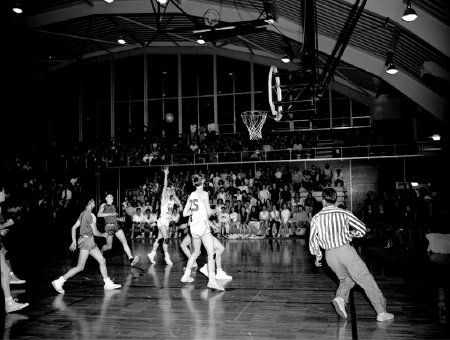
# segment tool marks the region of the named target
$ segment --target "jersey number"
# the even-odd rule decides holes
[[[191,206],[190,210],[193,211],[198,211],[199,208],[198,203],[198,199],[192,199],[191,202]]]

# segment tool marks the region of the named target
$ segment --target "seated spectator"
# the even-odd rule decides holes
[[[237,234],[241,233],[240,226],[239,214],[236,211],[235,207],[233,206],[231,206],[230,211],[230,233],[233,234]]]
[[[259,214],[256,210],[256,206],[252,206],[248,218],[248,224],[249,234],[252,235],[259,235],[260,233],[260,229]]]
[[[269,235],[269,224],[270,214],[268,210],[267,212],[267,206],[263,204],[262,209],[259,213],[259,217],[261,234],[262,235],[264,236]]]
[[[270,211],[270,222],[269,220],[270,235],[273,237],[277,237],[279,234],[279,230],[281,222],[280,212],[277,209],[276,205],[274,203],[272,206],[272,211]]]
[[[230,214],[226,211],[226,207],[222,205],[221,210],[221,211],[218,215],[218,220],[220,228],[220,236],[225,237],[227,237],[230,233],[230,225],[231,221]]]
[[[158,231],[157,224],[158,214],[154,212],[153,213],[153,208],[150,204],[146,210],[145,228],[148,232],[149,236],[149,238],[156,238]]]
[[[270,193],[267,189],[267,187],[266,185],[262,185],[262,189],[259,191],[258,196],[262,203],[263,204],[265,204],[267,200],[271,198],[271,194]]]
[[[140,207],[137,207],[132,219],[133,224],[132,225],[132,236],[130,237],[144,238],[144,234],[146,219],[147,218],[143,215]],[[137,228],[138,233],[136,237],[136,230]]]
[[[304,203],[306,208],[307,206],[309,210],[313,215],[315,213],[316,209],[318,203],[316,198],[313,196],[311,191],[309,191],[306,198]]]
[[[241,205],[239,210],[240,214],[239,213],[240,227],[240,233],[245,235],[248,234],[248,213],[246,208],[245,205]]]

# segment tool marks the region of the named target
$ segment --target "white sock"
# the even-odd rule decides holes
[[[65,280],[63,276],[62,275],[59,279],[61,282],[62,280],[62,283],[66,282],[66,278]]]
[[[12,301],[13,301],[13,299],[11,295],[10,297],[6,298],[5,297],[5,302]]]
[[[108,277],[103,279],[105,283],[109,282],[110,280],[110,278]]]

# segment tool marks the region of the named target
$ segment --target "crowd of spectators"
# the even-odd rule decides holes
[[[176,167],[171,170],[170,179],[183,205],[193,188],[190,182],[191,175],[198,174],[206,179],[204,187],[209,193],[210,203],[216,214],[212,221],[217,227],[221,237],[233,235],[256,237],[272,236],[277,237],[304,236],[308,229],[311,217],[321,209],[321,201],[314,196],[312,192],[319,192],[325,187],[332,186],[343,195],[340,202],[344,208],[346,201],[344,181],[341,169],[333,169],[326,163],[324,169],[320,169],[317,165],[313,164],[310,169],[300,169],[296,167],[278,167],[274,169],[270,167],[262,166],[253,171],[238,167],[234,169],[230,168],[220,171],[178,171]],[[122,205],[126,223],[126,230],[130,237],[144,237],[155,238],[157,232],[156,221],[158,217],[159,210],[161,186],[161,174],[155,173],[155,178],[147,178],[140,187],[125,196]],[[186,222],[180,215],[179,207],[174,212],[171,236],[178,237]]]
[[[112,139],[93,141],[86,141],[74,144],[61,144],[53,143],[40,148],[34,144],[23,156],[11,155],[1,160],[4,167],[11,167],[16,162],[28,163],[31,167],[76,169],[115,166],[134,166],[182,163],[212,163],[219,162],[289,159],[307,159],[316,157],[316,148],[321,140],[325,139],[331,142],[330,149],[333,157],[341,157],[342,147],[349,147],[347,153],[351,156],[359,151],[367,153],[367,149],[350,149],[370,145],[377,145],[381,143],[380,138],[372,129],[352,129],[341,131],[337,130],[330,133],[315,131],[300,131],[266,132],[261,140],[249,141],[247,135],[243,136],[239,134],[218,134],[215,124],[211,123],[207,126],[198,128],[196,124],[192,124],[189,131],[182,135],[162,136],[156,132],[140,131],[130,128],[127,133],[122,133]]]
[[[365,199],[361,213],[361,218],[368,228],[368,234],[364,241],[365,243],[397,249],[415,251],[423,251],[427,249],[428,242],[424,236],[428,233],[450,233],[445,221],[448,217],[448,207],[445,206],[442,199],[435,188],[422,187],[418,189],[408,189],[396,190],[392,192],[384,192],[377,194],[373,191],[369,191]]]

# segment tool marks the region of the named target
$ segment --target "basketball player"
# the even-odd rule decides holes
[[[92,198],[88,203],[85,210],[80,215],[76,222],[73,226],[71,231],[72,237],[72,243],[69,249],[74,252],[77,247],[76,234],[76,229],[80,226],[80,236],[78,240],[79,256],[77,265],[72,268],[57,280],[52,281],[52,285],[59,294],[64,294],[63,286],[66,281],[70,278],[83,270],[89,255],[95,258],[99,264],[100,271],[104,281],[104,290],[113,290],[121,287],[121,285],[114,283],[108,276],[106,266],[106,262],[101,252],[95,243],[94,236],[104,237],[108,238],[108,232],[100,233],[96,226],[96,218],[92,211],[95,206],[95,202]]]
[[[114,236],[116,236],[122,244],[124,250],[130,262],[131,266],[134,266],[139,261],[139,257],[132,255],[125,236],[123,231],[119,227],[117,218],[118,214],[115,205],[113,205],[113,195],[107,194],[105,198],[106,203],[101,204],[98,212],[97,217],[103,217],[105,221],[105,231],[108,235],[106,239],[106,244],[102,245],[101,252],[103,253],[106,251],[111,249],[112,247]]]
[[[10,269],[5,259],[5,253],[0,241],[0,258],[1,280],[1,285],[5,299],[5,312],[8,313],[14,312],[22,309],[28,306],[28,303],[19,303],[15,301],[12,297],[10,290]],[[10,219],[4,222],[2,216],[0,216],[0,237],[5,235],[8,231],[8,227],[14,224],[13,220]],[[0,185],[0,203],[4,202],[6,198],[6,194],[2,185]]]
[[[209,281],[207,285],[208,288],[224,291],[225,289],[221,286],[217,284],[215,274],[214,247],[214,241],[208,221],[209,216],[213,214],[209,204],[209,193],[203,190],[204,179],[198,175],[194,175],[192,178],[192,182],[196,189],[195,191],[190,194],[186,205],[183,211],[183,216],[190,216],[190,228],[192,239],[193,248],[194,250],[188,261],[186,269],[181,281],[182,282],[192,282],[195,280],[190,276],[192,267],[200,254],[202,243],[206,250],[208,258],[208,275]]]
[[[169,226],[172,219],[172,214],[175,203],[181,208],[181,203],[175,194],[174,190],[168,185],[168,180],[169,168],[164,166],[163,170],[165,175],[164,180],[164,184],[162,192],[161,201],[161,213],[157,223],[159,229],[157,238],[153,245],[153,249],[148,255],[148,256],[152,264],[156,263],[155,258],[157,250],[161,241],[163,242],[163,249],[165,256],[165,261],[167,265],[173,265],[168,252],[169,234]]]

